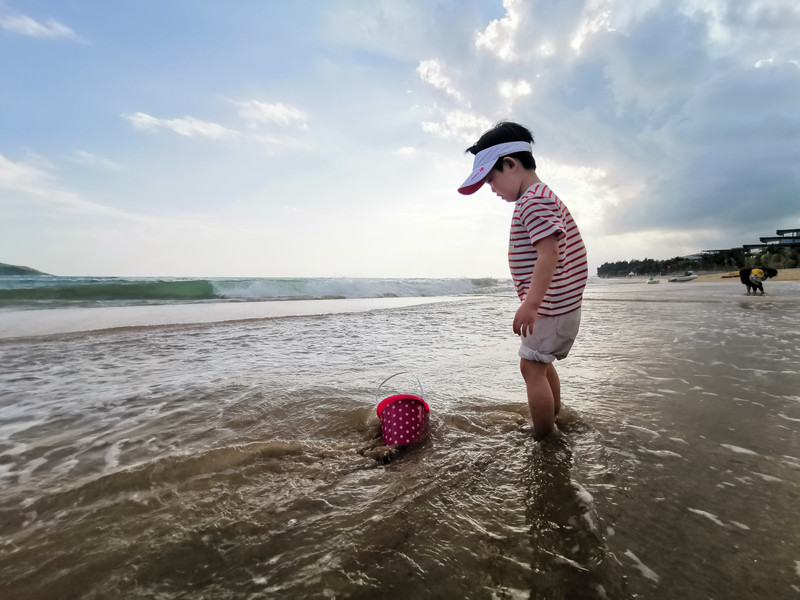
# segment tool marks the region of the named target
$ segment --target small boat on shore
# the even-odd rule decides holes
[[[697,278],[698,276],[691,271],[687,271],[681,276],[677,276],[669,278],[667,282],[687,282]]]

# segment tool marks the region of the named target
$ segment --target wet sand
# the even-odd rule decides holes
[[[580,335],[567,360],[559,362],[563,401],[560,441],[545,445],[534,442],[517,359],[518,340],[509,327],[518,303],[510,291],[429,304],[211,325],[163,326],[0,340],[0,598],[48,600],[114,598],[215,600],[219,598],[574,598],[579,599],[794,598],[799,589],[800,405],[796,384],[800,371],[800,282],[769,282],[765,297],[724,281],[650,286],[640,281],[593,281],[587,288]],[[411,371],[421,380],[432,411],[428,439],[386,463],[358,452],[380,433],[376,412],[378,382],[399,371]],[[390,394],[416,390],[417,382],[398,379]],[[241,303],[222,314],[266,308]],[[50,311],[29,309],[28,323]]]

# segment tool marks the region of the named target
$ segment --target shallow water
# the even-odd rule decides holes
[[[0,341],[0,598],[374,598],[771,598],[800,596],[800,526],[795,515],[800,493],[800,393],[797,386],[800,354],[800,285],[772,282],[765,297],[745,296],[737,285],[693,284],[603,284],[588,287],[581,333],[570,357],[559,364],[565,407],[560,442],[534,443],[510,326],[517,301],[508,293],[381,310],[222,324],[138,329]],[[432,410],[429,438],[385,464],[358,454],[379,432],[373,388],[389,374],[410,369],[421,379]],[[393,379],[399,391],[417,393],[413,378]]]

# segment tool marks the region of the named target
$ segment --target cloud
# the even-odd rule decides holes
[[[0,196],[6,204],[33,201],[41,205],[76,213],[110,216],[126,218],[134,218],[135,216],[125,211],[91,202],[86,200],[76,193],[62,188],[55,179],[48,172],[29,164],[13,161],[0,154],[0,190],[4,190],[10,194]]]
[[[202,121],[191,117],[186,117],[179,119],[160,119],[141,112],[131,114],[125,114],[121,116],[129,121],[134,128],[147,131],[167,130],[188,137],[207,137],[213,139],[221,139],[239,136],[239,132],[211,122]]]
[[[417,69],[417,72],[422,80],[437,89],[443,90],[449,95],[460,101],[464,99],[461,93],[454,89],[450,80],[443,72],[442,66],[439,61],[434,59],[421,61]]]
[[[727,242],[734,247],[778,228],[796,227],[800,217],[797,191],[800,187],[800,115],[795,108],[800,94],[800,36],[800,4],[786,0],[739,3],[693,0],[673,4],[650,0],[626,3],[597,0],[563,3],[504,1],[506,15],[489,23],[471,40],[478,51],[462,64],[450,58],[447,70],[435,49],[425,59],[439,67],[424,78],[429,96],[420,103],[422,131],[441,139],[471,143],[495,121],[507,117],[529,125],[536,136],[540,176],[553,185],[603,248],[592,255],[604,261],[625,250],[619,243],[602,244],[601,239],[622,240],[647,251],[647,238],[667,245],[670,240],[684,248],[693,242],[695,251]],[[455,108],[448,90],[457,88],[463,95]]]
[[[517,33],[520,28],[522,7],[520,0],[504,0],[503,5],[506,10],[506,15],[501,19],[492,21],[483,32],[479,32],[475,38],[475,46],[479,49],[484,48],[499,58],[504,61],[514,61],[517,57],[515,42]]]
[[[482,132],[491,127],[492,122],[485,118],[475,114],[460,110],[455,110],[444,113],[442,122],[423,121],[421,125],[424,132],[433,134],[442,139],[450,139],[469,144],[473,143],[479,137]]]
[[[289,149],[313,152],[316,146],[313,142],[300,137],[276,133],[269,125],[303,131],[308,131],[308,114],[300,109],[280,103],[267,103],[255,100],[232,103],[238,107],[238,116],[244,121],[249,132],[245,133],[211,122],[204,121],[191,117],[176,119],[162,119],[140,112],[122,115],[134,128],[144,131],[170,131],[186,137],[206,137],[212,139],[241,138],[254,141],[262,146],[269,155],[275,155]]]
[[[318,147],[314,142],[296,137],[290,136],[278,137],[267,135],[254,134],[251,139],[262,145],[268,155],[274,156],[290,150],[311,153],[318,151]]]
[[[178,214],[169,216],[131,212],[126,210],[93,202],[70,190],[52,175],[41,167],[33,164],[13,161],[0,154],[0,193],[0,205],[29,207],[32,202],[47,209],[46,215],[59,214],[74,214],[82,217],[95,216],[103,217],[145,226],[148,231],[156,229],[168,230],[173,229],[213,232],[220,231],[229,233],[240,232],[254,232],[263,233],[264,229],[248,223],[226,224],[217,217],[210,219],[204,216]],[[27,214],[32,214],[29,209]]]
[[[613,31],[611,24],[611,16],[613,3],[608,0],[600,0],[600,2],[589,2],[585,8],[576,31],[570,43],[571,48],[576,52],[580,52],[584,41],[589,37],[603,30]]]
[[[416,148],[408,146],[402,147],[393,152],[394,155],[403,158],[410,158],[416,156],[417,152]]]
[[[512,102],[517,99],[531,94],[532,90],[531,84],[524,80],[519,80],[517,81],[504,81],[499,84],[499,92],[502,97]]]
[[[254,128],[269,124],[275,124],[286,127],[295,126],[304,130],[308,130],[308,115],[303,111],[297,108],[279,103],[267,103],[255,100],[236,103],[239,108],[239,116],[246,121],[249,127]]]
[[[50,39],[63,38],[78,41],[79,37],[72,29],[52,19],[42,23],[35,20],[30,17],[22,15],[12,15],[10,16],[0,16],[0,28],[13,33],[44,39]]]
[[[78,150],[67,156],[67,159],[75,163],[94,168],[100,168],[113,171],[121,171],[123,166],[109,159],[101,157],[85,151]]]

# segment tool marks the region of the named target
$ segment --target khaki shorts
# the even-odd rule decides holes
[[[530,335],[521,337],[521,344],[519,352],[520,357],[527,360],[543,363],[551,363],[556,359],[561,360],[567,356],[575,340],[579,329],[582,311],[578,309],[567,314],[554,317],[539,316],[534,323],[533,329]]]

